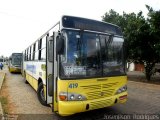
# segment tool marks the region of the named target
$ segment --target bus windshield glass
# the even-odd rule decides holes
[[[0,59],[0,62],[4,62],[4,60],[2,59]]]
[[[12,57],[12,64],[15,65],[21,65],[22,58],[22,54],[13,54]]]
[[[122,37],[117,37],[104,34],[95,33],[82,31],[67,30],[63,30],[63,35],[65,36],[66,40],[66,45],[64,54],[60,56],[60,67],[60,76],[65,79],[68,78],[84,78],[89,77],[89,78],[93,77],[112,76],[116,76],[123,75],[125,74],[123,54],[123,41],[124,41]]]

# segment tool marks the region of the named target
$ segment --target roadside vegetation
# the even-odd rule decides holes
[[[10,106],[9,103],[10,105],[9,101],[9,97],[6,84],[6,80],[4,79],[2,87],[0,91],[0,101],[2,105],[3,113],[5,114],[9,114],[11,110],[9,106]]]
[[[128,14],[124,12],[123,13],[122,15],[121,15],[112,9],[108,12],[106,12],[102,18],[103,21],[112,23],[117,25],[120,26],[124,35],[125,43],[126,58],[128,62],[132,62],[143,63],[145,67],[145,76],[148,81],[152,80],[151,79],[151,77],[154,74],[153,69],[156,63],[160,63],[160,10],[157,11],[153,10],[153,8],[147,5],[146,4],[146,8],[148,11],[147,17],[145,17],[143,16],[143,12],[141,11],[138,13],[137,14],[133,12]]]
[[[8,108],[7,107],[8,101],[6,97],[0,96],[0,101],[3,109],[3,113],[6,114],[8,114]]]

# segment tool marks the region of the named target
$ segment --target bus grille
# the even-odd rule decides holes
[[[81,86],[81,89],[82,87],[85,92],[86,90],[85,94],[88,96],[86,96],[88,100],[97,99],[106,97],[110,97],[110,96],[114,95],[115,91],[115,86],[119,83],[117,82],[114,83],[102,84],[95,85]]]
[[[103,100],[94,102],[90,102],[90,109],[94,109],[103,108],[109,106],[111,106],[113,103],[112,99],[105,99],[107,100]]]

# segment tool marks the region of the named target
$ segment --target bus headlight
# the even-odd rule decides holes
[[[83,99],[81,95],[79,95],[78,98],[80,100],[82,100]]]
[[[127,85],[125,85],[123,86],[116,91],[116,94],[119,94],[123,92],[127,91]]]
[[[73,96],[72,94],[70,97],[70,100],[74,100],[75,98],[74,94]]]
[[[86,97],[80,94],[74,93],[60,92],[59,95],[59,99],[62,101],[81,101],[86,100]]]

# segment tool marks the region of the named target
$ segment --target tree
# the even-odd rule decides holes
[[[114,24],[116,24],[121,27],[124,34],[125,44],[125,45],[127,49],[127,59],[129,60],[133,60],[137,62],[141,62],[145,63],[145,73],[147,80],[150,80],[153,73],[152,71],[155,64],[156,63],[160,62],[160,11],[154,11],[150,6],[146,5],[146,7],[148,10],[148,17],[149,18],[145,19],[141,10],[138,14],[133,13],[127,14],[124,12],[123,11],[123,15],[121,15],[113,10],[110,10],[109,13],[105,13],[105,14],[102,18],[103,21],[110,22]]]
[[[106,22],[112,23],[117,25],[121,27],[122,31],[124,31],[125,26],[126,22],[125,24],[126,20],[122,17],[124,16],[122,16],[118,13],[112,9],[111,9],[108,14],[107,11],[103,17],[102,15],[102,20]]]

